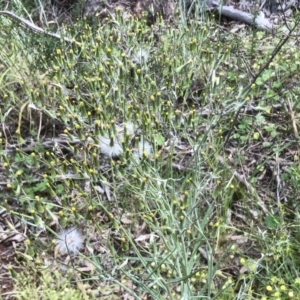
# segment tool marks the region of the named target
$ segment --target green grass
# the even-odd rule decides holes
[[[119,10],[108,18],[92,24],[86,19],[79,20],[71,26],[62,26],[59,32],[75,41],[68,44],[44,35],[36,35],[1,16],[0,103],[1,134],[0,157],[1,212],[10,221],[2,228],[20,232],[25,239],[18,242],[14,257],[6,267],[14,283],[14,290],[2,294],[3,299],[12,294],[18,299],[120,299],[128,295],[135,299],[296,299],[300,297],[299,253],[299,215],[298,202],[299,172],[298,133],[299,57],[296,37],[291,37],[266,69],[265,67],[281,38],[247,28],[231,33],[218,25],[214,19],[207,16],[202,22],[191,19],[185,23],[177,15],[174,24],[168,25],[160,18],[153,27],[146,26],[146,20],[123,15]],[[74,253],[62,254],[57,244],[61,229],[74,227],[85,237],[84,246]],[[137,62],[141,50],[150,54],[148,59]],[[254,84],[252,78],[265,68]],[[110,157],[109,153],[117,153],[118,157]],[[27,291],[37,290],[34,296]],[[237,110],[243,105],[236,119]]]

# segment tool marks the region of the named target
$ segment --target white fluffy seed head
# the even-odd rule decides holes
[[[121,155],[122,153],[123,155],[123,149],[120,143],[117,139],[114,139],[114,142],[112,146],[111,145],[111,139],[105,136],[99,136],[100,148],[101,152],[106,155],[110,157],[116,157]]]
[[[69,229],[63,230],[58,234],[58,238],[57,242],[59,250],[62,254],[72,253],[73,254],[77,254],[81,248],[82,248],[84,239],[80,233],[76,228],[71,228]]]
[[[133,54],[132,59],[134,63],[139,64],[147,63],[147,62],[149,58],[149,52],[147,50],[140,48],[142,49],[140,49]]]
[[[135,127],[133,123],[131,122],[126,122],[128,123],[124,123],[124,134],[126,130],[126,134],[129,134],[131,138],[134,135],[135,131]]]
[[[152,152],[152,148],[151,144],[142,138],[139,143],[137,148],[139,157],[143,157],[143,155],[148,156],[146,157],[151,156]]]

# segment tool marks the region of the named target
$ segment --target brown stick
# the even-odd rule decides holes
[[[66,37],[63,37],[57,34],[45,31],[45,30],[37,26],[31,22],[21,17],[20,17],[9,11],[0,11],[0,15],[7,16],[11,19],[13,19],[19,22],[22,26],[27,28],[36,33],[46,34],[47,35],[61,40],[62,39],[67,42],[69,43],[73,43],[74,42],[73,40]]]

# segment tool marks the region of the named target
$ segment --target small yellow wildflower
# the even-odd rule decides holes
[[[280,295],[281,294],[277,291],[272,295],[275,297],[279,297]]]
[[[290,298],[293,298],[294,296],[293,290],[292,292],[291,290],[288,294],[289,299]]]
[[[270,292],[274,289],[269,285],[267,287],[266,285],[266,289],[269,293]]]

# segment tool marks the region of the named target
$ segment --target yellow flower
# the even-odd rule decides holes
[[[273,290],[271,286],[269,284],[267,287],[266,285],[266,290],[270,292]]]
[[[293,298],[294,296],[293,292],[291,290],[288,294],[289,299],[290,298]]]
[[[300,284],[300,278],[299,277],[295,279],[295,284]]]

